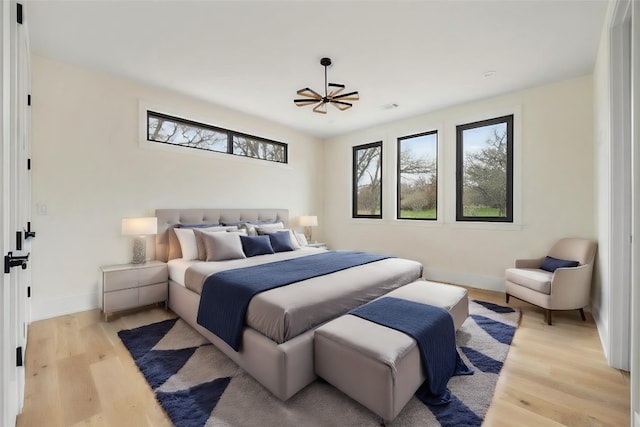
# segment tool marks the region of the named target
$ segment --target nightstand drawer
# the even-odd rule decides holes
[[[146,286],[139,288],[139,305],[146,305],[168,300],[168,282],[152,285]]]
[[[105,321],[111,313],[123,310],[154,304],[164,301],[166,309],[168,300],[168,269],[167,264],[159,261],[152,261],[142,264],[126,264],[103,266],[99,268],[99,276],[98,285],[101,298],[101,306]]]
[[[111,292],[104,293],[104,312],[110,312],[132,308],[138,306],[138,295],[139,291],[137,287],[132,289],[127,289]]]
[[[143,268],[139,269],[139,285],[143,286],[148,285],[155,284],[168,281],[168,273],[167,269],[165,265],[160,265],[158,266]]]
[[[110,271],[104,273],[104,291],[107,292],[130,288],[138,287],[138,270],[121,270],[119,271]]]

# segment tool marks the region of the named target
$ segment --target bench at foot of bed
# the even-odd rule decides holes
[[[352,315],[344,315],[316,329],[314,338],[315,368],[316,374],[387,421],[393,420],[407,403],[425,380],[420,358],[420,352],[415,340],[401,332]],[[448,310],[453,319],[456,331],[468,316],[468,298],[466,289],[451,285],[421,280],[406,285],[389,293],[385,296],[408,300],[444,308]]]

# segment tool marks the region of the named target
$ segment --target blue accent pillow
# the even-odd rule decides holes
[[[565,260],[559,259],[547,256],[543,261],[539,269],[545,270],[551,272],[555,272],[555,270],[559,268],[572,267],[576,267],[579,265],[579,261]]]
[[[240,235],[240,239],[242,244],[243,251],[247,257],[251,257],[259,255],[270,254],[274,253],[270,240],[268,236],[246,236]]]
[[[294,249],[291,242],[290,232],[288,230],[286,231],[276,232],[267,234],[274,251],[276,252],[293,251]]]

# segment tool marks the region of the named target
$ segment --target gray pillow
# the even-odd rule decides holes
[[[202,233],[206,251],[206,261],[218,261],[245,258],[240,237],[240,233],[236,232],[226,232],[222,233],[218,232]]]
[[[217,232],[232,231],[236,231],[239,229],[234,226],[217,226],[213,227],[198,229],[193,229],[195,237],[197,247],[198,255],[198,260],[205,261],[207,257],[206,253],[206,249],[203,236],[204,232]]]

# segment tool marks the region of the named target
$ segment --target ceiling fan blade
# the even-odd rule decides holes
[[[354,92],[351,92],[336,96],[332,97],[335,99],[342,100],[350,100],[352,101],[359,100],[359,95],[357,91],[352,91]]]
[[[332,90],[328,93],[327,98],[331,98],[343,91],[345,87],[344,85],[332,83],[327,84]]]
[[[318,102],[318,100],[310,99],[294,99],[294,103],[298,106],[305,106],[314,104]]]
[[[343,111],[352,107],[353,104],[345,102],[339,101],[331,101],[332,105],[338,109],[342,111]]]
[[[314,112],[322,114],[326,114],[327,113],[326,108],[326,104],[325,102],[321,102],[315,107],[313,109]]]
[[[318,93],[307,87],[308,88],[301,89],[296,92],[298,95],[305,96],[316,99],[322,99],[322,95]]]

